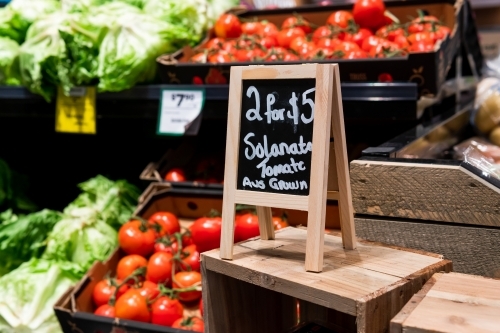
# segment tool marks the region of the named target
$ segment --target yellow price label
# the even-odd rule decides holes
[[[58,90],[56,104],[56,132],[88,134],[96,134],[96,87],[77,87],[71,89],[69,96],[65,95],[61,87],[59,87]]]

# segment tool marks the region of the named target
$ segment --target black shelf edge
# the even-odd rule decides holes
[[[342,97],[344,101],[418,101],[418,96],[417,87],[416,83],[341,83]],[[227,101],[229,94],[229,85],[145,85],[143,86],[137,86],[131,89],[115,93],[111,92],[102,93],[98,94],[98,100],[159,100],[162,89],[183,89],[204,88],[206,92],[206,99],[210,101]],[[44,101],[40,96],[33,94],[23,87],[0,86],[0,99],[20,100],[29,99]]]

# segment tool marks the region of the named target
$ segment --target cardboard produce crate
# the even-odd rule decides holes
[[[453,273],[445,274],[437,273],[426,283],[422,290],[415,294],[412,298],[396,317],[391,320],[390,333],[415,332],[427,333],[486,332],[500,332],[500,281],[476,276]]]
[[[442,0],[438,2],[429,0],[410,0],[408,1],[392,1],[386,3],[387,8],[403,22],[407,21],[409,16],[417,17],[417,9],[423,9],[441,19],[452,31],[451,35],[442,42],[438,50],[426,53],[413,53],[403,57],[397,57],[385,59],[329,60],[287,62],[287,64],[314,62],[334,62],[339,63],[342,82],[377,82],[380,74],[390,74],[395,82],[417,82],[420,95],[437,95],[446,77],[461,44],[461,40],[463,16],[463,0]],[[170,55],[165,55],[158,58],[159,71],[162,81],[167,84],[190,84],[194,83],[217,84],[228,84],[231,65],[255,65],[255,62],[249,63],[207,64],[189,63],[188,60],[195,50],[188,47]],[[336,10],[352,10],[352,4],[344,5],[314,6],[305,6],[294,8],[254,11],[240,10],[235,12],[243,19],[252,19],[256,17],[260,20],[266,20],[280,26],[287,17],[297,13],[317,26],[324,25],[329,15]],[[206,40],[197,48],[203,47]],[[282,61],[274,64],[283,64]],[[468,20],[472,20],[469,15]]]
[[[255,238],[234,245],[234,260],[220,260],[219,249],[202,253],[203,296],[205,315],[205,332],[272,333],[282,332],[297,324],[297,301],[300,309],[300,321],[324,321],[334,325],[337,333],[351,332],[370,333],[388,332],[390,321],[435,272],[451,271],[451,261],[443,260],[440,255],[404,249],[397,249],[370,242],[359,242],[356,250],[344,250],[340,236],[325,235],[325,256],[323,273],[305,272],[303,265],[305,252],[306,230],[298,228],[287,228],[276,232],[276,240],[266,241]]]

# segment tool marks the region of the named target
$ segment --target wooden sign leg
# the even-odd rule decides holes
[[[271,208],[269,207],[258,206],[256,207],[259,224],[260,238],[263,240],[269,240],[275,238],[274,231],[274,226],[272,220],[272,215]]]
[[[235,202],[229,198],[228,199],[229,195],[224,195],[223,200],[222,223],[221,237],[220,252],[220,258],[224,259],[233,260],[234,231],[235,227]]]

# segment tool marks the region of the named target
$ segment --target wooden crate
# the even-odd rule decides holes
[[[437,273],[426,283],[423,289],[413,296],[411,300],[391,322],[390,333],[415,332],[428,333],[491,332],[500,332],[500,281],[476,276],[454,273],[445,274]]]
[[[203,296],[205,312],[206,333],[228,332],[249,333],[275,333],[284,331],[300,321],[321,320],[335,324],[338,332],[388,332],[390,320],[435,272],[452,270],[451,261],[443,260],[440,255],[412,250],[398,249],[369,242],[359,242],[356,250],[349,251],[343,250],[341,236],[325,235],[325,253],[323,273],[306,273],[303,266],[305,256],[306,230],[297,228],[287,228],[276,232],[276,240],[266,242],[256,238],[234,245],[234,260],[227,261],[219,259],[219,249],[202,253]],[[297,319],[297,301],[301,313]]]
[[[495,228],[434,222],[430,221],[424,223],[418,220],[405,220],[383,217],[355,217],[355,224],[357,236],[364,239],[402,247],[422,250],[442,254],[444,258],[452,261],[454,272],[479,275],[494,278],[500,278],[500,228]]]

